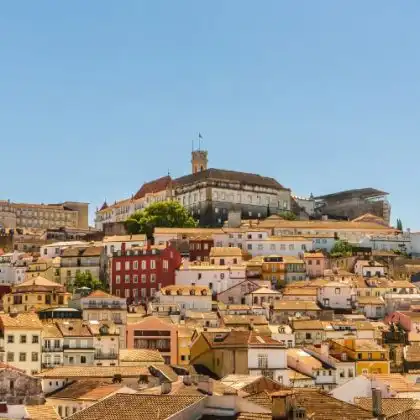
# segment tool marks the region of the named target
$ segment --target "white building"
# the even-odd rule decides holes
[[[267,336],[261,336],[251,333],[248,343],[248,363],[249,375],[258,376],[262,375],[271,378],[278,382],[286,384],[288,379],[287,370],[287,351],[285,343],[273,339]]]
[[[354,270],[355,274],[364,277],[386,277],[386,270],[385,266],[376,261],[364,260],[358,260],[355,264]]]
[[[276,254],[280,255],[297,257],[302,256],[306,252],[314,249],[312,240],[304,237],[294,236],[272,236],[265,239],[254,239],[246,241],[246,250],[254,256],[264,256]]]
[[[55,323],[50,322],[43,325],[42,338],[42,368],[44,369],[51,368],[63,365],[64,361],[64,355],[63,351],[64,339],[60,331],[57,327]]]
[[[273,301],[281,299],[281,293],[275,290],[270,289],[266,287],[261,287],[256,290],[248,292],[245,296],[245,303],[250,306],[254,305],[258,305],[262,306],[265,303],[273,303]]]
[[[41,368],[41,335],[43,326],[36,313],[20,313],[18,314],[0,314],[0,320],[3,331],[3,337],[0,338],[0,346],[3,350],[0,354],[0,362],[6,363],[24,371],[26,373],[31,375],[40,372]]]
[[[102,242],[104,247],[105,253],[108,257],[112,257],[113,253],[120,251],[125,251],[133,248],[134,247],[143,247],[147,245],[147,239],[146,235],[142,234],[136,235],[117,235],[104,237]]]
[[[273,339],[283,343],[288,347],[286,348],[291,348],[295,347],[295,335],[292,330],[292,328],[288,325],[277,325],[269,324],[269,328],[271,332],[271,336]]]
[[[185,315],[186,310],[211,311],[212,309],[212,295],[210,290],[208,287],[200,286],[193,286],[171,285],[160,289],[156,294],[159,303],[166,304],[178,304],[181,310],[181,315]]]
[[[89,321],[88,326],[93,336],[93,345],[95,349],[94,361],[94,365],[99,366],[114,366],[118,365],[119,345],[120,339],[119,341],[120,334],[119,327],[111,322],[107,321]]]
[[[410,232],[406,232],[399,234],[394,234],[372,235],[365,237],[361,240],[360,239],[359,245],[365,247],[371,247],[375,251],[399,251],[408,253],[412,253],[411,236]]]
[[[5,284],[12,285],[22,283],[25,279],[25,275],[27,268],[27,263],[32,262],[33,256],[24,256],[26,254],[15,251],[13,252],[4,254],[0,256],[0,284]]]
[[[317,299],[320,304],[325,308],[338,309],[347,309],[351,310],[354,306],[356,295],[356,289],[351,282],[340,281],[333,281],[328,283],[327,283],[318,288],[317,293]]]
[[[246,279],[246,265],[241,265],[223,266],[219,265],[200,263],[202,264],[192,264],[184,260],[183,264],[175,273],[175,284],[178,285],[204,286],[209,288],[212,292],[220,293],[232,287]]]
[[[40,254],[42,258],[50,258],[52,259],[61,255],[61,251],[69,247],[77,248],[80,247],[87,247],[90,243],[83,241],[65,241],[63,242],[56,242],[48,244],[41,246],[40,250]]]

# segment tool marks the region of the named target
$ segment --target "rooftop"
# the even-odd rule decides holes
[[[159,420],[166,419],[184,410],[189,407],[198,403],[205,397],[201,396],[181,395],[155,395],[133,394],[128,394],[118,393],[95,404],[84,410],[78,412],[67,419],[72,420],[114,420],[118,419],[131,420]]]
[[[151,375],[148,369],[144,367],[134,366],[127,366],[125,367],[119,366],[62,366],[43,371],[34,375],[35,377],[48,378],[67,378],[71,379],[94,378],[112,378],[116,375],[121,375],[123,378],[128,377],[138,377],[141,375]]]
[[[95,401],[99,400],[115,392],[123,386],[120,384],[102,383],[95,380],[76,380],[65,387],[49,394],[47,398],[62,399],[75,399]]]
[[[26,414],[25,419],[30,420],[60,420],[60,417],[55,409],[51,404],[46,403],[42,405],[26,405],[25,408]]]
[[[136,349],[119,349],[119,362],[135,362],[148,363],[146,362],[155,363],[165,363],[163,358],[158,350]]]
[[[27,313],[9,314],[0,314],[0,322],[5,328],[12,329],[28,329],[43,330],[43,324],[39,319],[36,313],[26,312]]]
[[[138,242],[136,241],[142,242],[146,242],[148,237],[144,234],[137,234],[135,235],[119,235],[107,236],[103,238],[103,242],[105,243],[120,242]]]
[[[368,187],[369,188],[354,189],[341,191],[334,193],[332,193],[325,195],[314,197],[316,199],[332,199],[343,200],[353,198],[371,198],[375,197],[388,195],[388,193],[374,188]]]
[[[293,301],[277,300],[273,302],[273,309],[276,311],[319,311],[321,310],[318,305],[314,302],[310,301]]]
[[[210,257],[237,257],[241,258],[242,256],[242,251],[240,248],[236,247],[212,247],[210,251]]]
[[[382,398],[382,412],[387,418],[396,414],[406,412],[416,406],[416,401],[412,398]],[[355,398],[355,404],[360,407],[366,410],[372,410],[372,398],[366,397]]]

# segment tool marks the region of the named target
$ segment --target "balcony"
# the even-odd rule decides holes
[[[118,359],[118,355],[114,353],[96,353],[94,357],[95,360],[116,360]]]
[[[72,347],[66,344],[64,345],[63,346],[63,350],[83,351],[88,351],[95,350],[95,347],[91,346],[89,346],[83,347],[79,345],[79,346]]]
[[[47,347],[43,346],[42,348],[42,352],[50,353],[53,352],[62,352],[63,350],[63,346],[55,347]]]
[[[42,369],[51,369],[59,366],[63,366],[63,364],[60,360],[60,362],[56,362],[42,363],[41,365]]]

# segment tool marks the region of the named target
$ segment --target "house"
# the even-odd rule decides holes
[[[282,290],[282,300],[295,301],[308,301],[317,302],[317,293],[318,287],[294,287],[294,285],[290,285]]]
[[[201,327],[208,327],[215,328],[219,327],[220,319],[217,312],[211,311],[213,312],[204,311],[190,310],[186,310],[184,319],[185,321],[185,325],[190,328]]]
[[[93,337],[93,345],[95,350],[94,357],[94,364],[98,366],[114,366],[118,364],[118,358],[120,347],[119,348],[120,338],[120,326],[110,321],[99,321],[93,320],[87,322],[88,327]]]
[[[254,281],[252,280],[246,279],[241,282],[236,284],[225,290],[217,294],[217,301],[222,302],[226,304],[245,304],[245,294],[258,289],[260,286],[257,282],[258,280]]]
[[[331,354],[339,353],[338,354],[347,353],[347,359],[355,362],[356,366],[356,374],[358,375],[372,373],[389,374],[390,372],[389,352],[384,348],[371,340],[361,339],[356,339],[352,337],[331,341]]]
[[[243,315],[224,315],[221,320],[222,325],[228,328],[235,329],[241,329],[250,330],[254,326],[264,326],[269,324],[265,316]]]
[[[89,245],[86,241],[55,241],[52,243],[45,244],[40,247],[40,254],[42,258],[48,259],[52,259],[60,256],[63,250],[70,247],[85,247]]]
[[[277,325],[269,324],[268,327],[270,329],[272,338],[280,342],[283,342],[288,348],[292,348],[295,347],[295,335],[291,327],[287,325]]]
[[[405,331],[410,332],[420,332],[420,312],[414,311],[395,311],[397,312],[392,312],[387,316],[385,320],[390,323],[399,324]]]
[[[387,271],[385,266],[376,261],[372,260],[365,260],[361,259],[361,260],[356,261],[354,268],[355,274],[362,277],[386,277]]]
[[[35,313],[31,312],[11,314],[0,314],[0,329],[1,333],[0,342],[0,362],[8,364],[23,371],[28,374],[35,374],[41,370],[41,336],[43,325]]]
[[[324,270],[328,268],[328,260],[326,256],[321,252],[314,252],[312,253],[304,253],[303,258],[305,263],[306,273],[310,278],[320,277],[323,276]]]
[[[40,379],[34,377],[15,367],[2,362],[0,364],[0,397],[2,402],[8,405],[37,404],[41,404],[44,400]]]
[[[297,258],[293,256],[284,256],[285,278],[285,284],[293,284],[300,281],[306,280],[306,269],[304,260]]]
[[[418,399],[420,391],[420,385],[410,381],[408,377],[398,373],[391,374],[382,374],[360,375],[344,383],[330,391],[330,395],[338,400],[345,402],[353,402],[357,398],[367,398],[372,397],[372,389],[380,389],[382,398],[393,398],[396,400],[402,401],[406,397]]]
[[[260,264],[261,272],[260,276],[264,280],[268,282],[275,287],[277,287],[285,284],[286,280],[286,275],[285,268],[284,257],[280,255],[273,255],[272,254],[265,256],[255,257],[248,262],[249,269],[251,269],[253,264]]]
[[[126,299],[115,296],[112,295],[100,290],[95,290],[88,295],[80,299],[80,308],[83,314],[83,319],[86,321],[100,321],[111,322],[116,325],[119,330],[119,348],[126,348],[126,335],[127,313],[127,304]]]
[[[249,305],[261,305],[264,303],[271,303],[272,305],[273,301],[281,299],[281,293],[275,290],[269,289],[271,288],[262,287],[253,291],[246,293],[245,298],[245,303]]]
[[[51,281],[55,281],[55,276],[53,264],[53,260],[46,258],[35,258],[34,260],[27,263],[25,274],[25,281],[39,277],[41,277]]]
[[[367,318],[372,319],[383,319],[385,316],[386,308],[384,299],[382,297],[378,297],[372,296],[373,297],[365,296],[356,297],[357,301],[356,306]]]
[[[42,336],[42,355],[41,366],[43,369],[47,368],[51,368],[64,365],[64,339],[62,334],[55,322],[47,322],[43,323]]]
[[[62,250],[60,258],[60,281],[62,285],[73,285],[75,279],[78,273],[85,273],[89,272],[93,277],[102,280],[105,278],[106,263],[104,249],[102,246],[88,246],[86,247],[69,247]]]
[[[189,327],[179,326],[178,331],[178,366],[189,366],[190,358],[190,345],[192,341],[192,338],[196,330],[189,325],[187,326]],[[202,331],[204,328],[208,329],[208,327],[202,327]],[[201,327],[197,327],[200,329],[201,331]]]
[[[64,366],[70,365],[88,366],[94,364],[95,347],[94,346],[94,337],[87,324],[87,323],[81,320],[65,320],[63,321],[57,321],[56,324],[63,338],[63,358]]]
[[[113,254],[111,265],[111,280],[110,285],[111,293],[119,297],[125,298],[135,302],[145,302],[155,296],[156,292],[163,287],[169,286],[175,284],[175,271],[181,264],[181,255],[176,249],[170,246],[149,246],[144,248],[134,248],[124,251],[118,251]]]
[[[279,255],[296,256],[294,257],[302,256],[305,252],[313,249],[313,245],[312,240],[301,236],[271,236],[264,239],[255,239],[246,241],[246,250],[253,256],[260,256],[277,254]]]
[[[182,315],[184,315],[186,310],[212,311],[212,295],[210,289],[204,286],[173,285],[171,286],[167,286],[160,289],[156,296],[159,302],[163,304],[174,304],[179,305]]]
[[[175,273],[175,284],[180,285],[190,285],[205,286],[212,290],[212,293],[220,293],[230,288],[239,283],[243,282],[246,278],[246,265],[220,265],[205,263],[191,263],[185,259],[183,263]]]
[[[132,394],[137,392],[129,387],[125,387],[121,384],[111,384],[113,383],[102,384],[95,380],[77,380],[68,385],[64,388],[56,391],[48,395],[47,399],[47,403],[53,406],[54,408],[62,418],[66,418],[97,403],[102,400],[108,398],[117,393],[122,392],[126,394]]]
[[[302,346],[311,344],[314,345],[320,345],[326,338],[326,331],[325,323],[319,320],[293,320],[291,325],[294,333],[295,337],[296,346]]]
[[[214,241],[211,235],[203,235],[189,238],[189,261],[204,261],[209,262],[210,258],[210,251],[214,246]]]
[[[217,265],[241,265],[243,261],[243,257],[242,250],[236,247],[216,247],[212,247],[210,251],[210,263]]]
[[[318,302],[322,307],[330,309],[341,309],[350,310],[354,307],[356,295],[356,290],[351,282],[341,281],[334,281],[326,284],[318,288],[317,294],[317,298]]]
[[[386,313],[391,313],[397,311],[410,311],[410,308],[416,305],[420,305],[420,293],[411,294],[391,293],[387,293],[384,297],[385,302],[386,306]]]
[[[104,248],[105,255],[111,258],[115,252],[124,252],[133,248],[144,248],[147,244],[147,236],[143,234],[137,234],[133,235],[119,235],[105,236],[102,241]]]
[[[176,325],[166,322],[159,318],[154,316],[149,316],[138,322],[127,324],[127,349],[139,349],[158,350],[161,354],[167,364],[177,364],[178,360],[178,328]]]
[[[10,293],[4,295],[2,299],[5,312],[27,312],[33,310],[37,311],[44,309],[67,305],[71,295],[68,293],[63,285],[57,283],[42,277],[35,277],[37,278],[30,279],[18,285],[13,286]]]
[[[314,302],[308,301],[293,301],[277,300],[273,303],[270,315],[270,320],[272,323],[279,324],[288,323],[289,317],[293,317],[300,316],[304,317],[306,316],[312,319],[317,319],[321,311],[320,307]]]
[[[286,346],[270,337],[257,335],[250,331],[232,331],[227,333],[216,333],[202,332],[191,345],[191,363],[202,365],[219,377],[223,377],[229,374],[249,374],[257,376],[261,375],[266,376],[277,381],[282,382],[287,365],[286,360]]]

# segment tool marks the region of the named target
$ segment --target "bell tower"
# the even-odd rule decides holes
[[[192,165],[192,173],[195,173],[207,170],[208,160],[208,152],[204,150],[193,150],[192,153],[192,157],[191,161]]]

